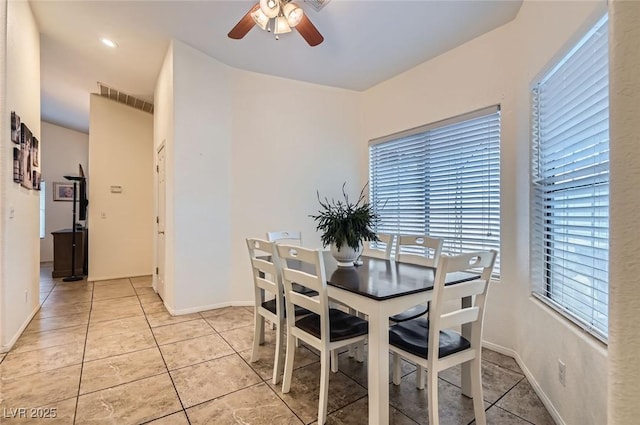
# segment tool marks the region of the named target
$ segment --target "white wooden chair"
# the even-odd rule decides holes
[[[285,302],[287,314],[287,345],[284,376],[282,387],[283,393],[289,393],[291,384],[295,351],[294,338],[298,338],[320,351],[321,370],[318,412],[318,424],[324,424],[326,420],[329,378],[330,352],[365,340],[368,333],[368,325],[367,321],[339,310],[330,308],[327,290],[327,280],[321,251],[308,249],[292,245],[277,244],[277,250],[282,263],[282,273],[285,290]],[[315,297],[293,291],[293,282],[318,292]],[[296,306],[304,308],[313,313],[297,320],[293,313]],[[302,264],[305,271],[299,270]]]
[[[277,384],[283,372],[284,362],[284,344],[285,316],[284,292],[279,261],[275,247],[275,243],[259,239],[247,238],[247,243],[252,270],[254,285],[254,338],[252,348],[251,362],[258,361],[258,347],[264,343],[265,319],[269,320],[275,328],[276,334],[276,346],[274,356],[274,363],[272,380],[273,384]],[[303,309],[297,309],[294,314],[301,315],[310,313]],[[272,299],[267,300],[267,292]]]
[[[443,244],[443,240],[423,235],[399,235],[397,238],[395,261],[420,265],[435,268],[438,263],[442,250]],[[429,308],[428,304],[416,306],[396,315],[389,317],[392,322],[397,323],[413,319],[427,314]]]
[[[442,250],[443,244],[443,239],[433,238],[426,235],[399,235],[397,239],[395,260],[399,262],[414,264],[429,267],[436,267],[438,263]]]
[[[291,244],[301,246],[302,244],[302,237],[300,231],[270,231],[266,233],[267,241],[271,242]],[[275,329],[275,324],[272,323],[270,328]],[[298,342],[296,340],[296,346],[298,346]]]
[[[363,250],[361,255],[367,257],[385,259],[389,260],[391,257],[391,252],[395,235],[391,234],[383,233],[378,233],[377,236],[380,242],[371,242],[365,241],[363,246]],[[377,247],[380,243],[385,244],[383,249]],[[371,247],[373,243],[376,247]]]
[[[471,369],[471,388],[474,408],[475,420],[478,425],[486,425],[481,376],[481,347],[485,301],[497,251],[482,251],[450,257],[443,256],[437,266],[429,320],[420,318],[400,323],[391,327],[389,333],[390,350],[394,353],[393,364],[393,384],[400,385],[400,362],[397,354],[416,364],[419,370],[426,368],[428,375],[428,397],[429,425],[439,425],[438,404],[438,373],[443,370],[469,361]],[[445,286],[447,274],[481,268],[481,277],[471,281]],[[466,324],[471,328],[470,339],[467,339],[454,329]],[[459,306],[455,311],[443,310],[444,304],[454,301]],[[471,306],[462,307],[463,298],[471,298]]]
[[[396,261],[436,268],[441,255],[443,244],[443,240],[425,235],[398,235],[396,247]],[[390,317],[390,322],[395,323],[400,323],[405,321],[412,320],[427,314],[429,310],[429,302],[424,305],[418,305],[406,310],[403,312]],[[424,389],[425,383],[425,375],[422,368],[418,368],[416,376],[416,386],[420,389]],[[397,361],[395,357],[393,361]]]
[[[302,237],[300,231],[272,231],[266,233],[267,240],[271,242],[284,243],[292,245],[302,245]]]

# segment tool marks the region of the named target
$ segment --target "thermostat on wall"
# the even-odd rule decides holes
[[[111,193],[122,193],[122,186],[111,186]]]

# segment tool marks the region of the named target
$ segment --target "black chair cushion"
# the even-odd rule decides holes
[[[314,290],[293,282],[292,287],[295,292],[297,292],[306,295],[310,297],[318,296],[318,292]]]
[[[329,309],[330,331],[330,342],[339,341],[368,334],[368,321],[336,309]],[[319,338],[321,337],[320,332],[320,316],[316,314],[311,314],[295,321],[297,327]]]
[[[391,327],[389,331],[389,343],[394,346],[415,355],[427,359],[428,345],[429,321],[423,318],[400,323]],[[471,346],[469,341],[456,332],[449,330],[441,330],[440,335],[439,359],[469,348]]]
[[[410,320],[415,319],[426,314],[429,310],[428,305],[419,305],[411,308],[403,312],[396,315],[390,317],[389,319],[394,322],[402,322]]]
[[[278,314],[276,312],[276,301],[277,300],[273,299],[262,303],[262,307],[266,309],[274,314]],[[295,306],[295,315],[298,316],[306,315],[311,313],[310,311],[299,306]],[[286,317],[286,310],[285,308],[284,316]]]

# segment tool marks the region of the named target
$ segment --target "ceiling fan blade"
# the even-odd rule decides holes
[[[324,41],[323,37],[317,29],[304,13],[301,21],[294,27],[307,42],[310,46],[314,46],[318,45]]]
[[[257,3],[247,12],[233,28],[228,34],[228,37],[234,39],[241,39],[252,29],[255,24],[255,22],[250,14],[254,12],[259,8],[259,3]]]

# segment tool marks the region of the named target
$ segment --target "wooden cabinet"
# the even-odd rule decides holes
[[[75,275],[81,276],[87,274],[86,250],[87,246],[87,232],[85,228],[76,230],[75,239],[76,243],[75,254],[75,273],[72,272],[72,238],[73,236],[72,229],[64,229],[52,232],[54,247],[54,260],[52,276],[54,278]]]

